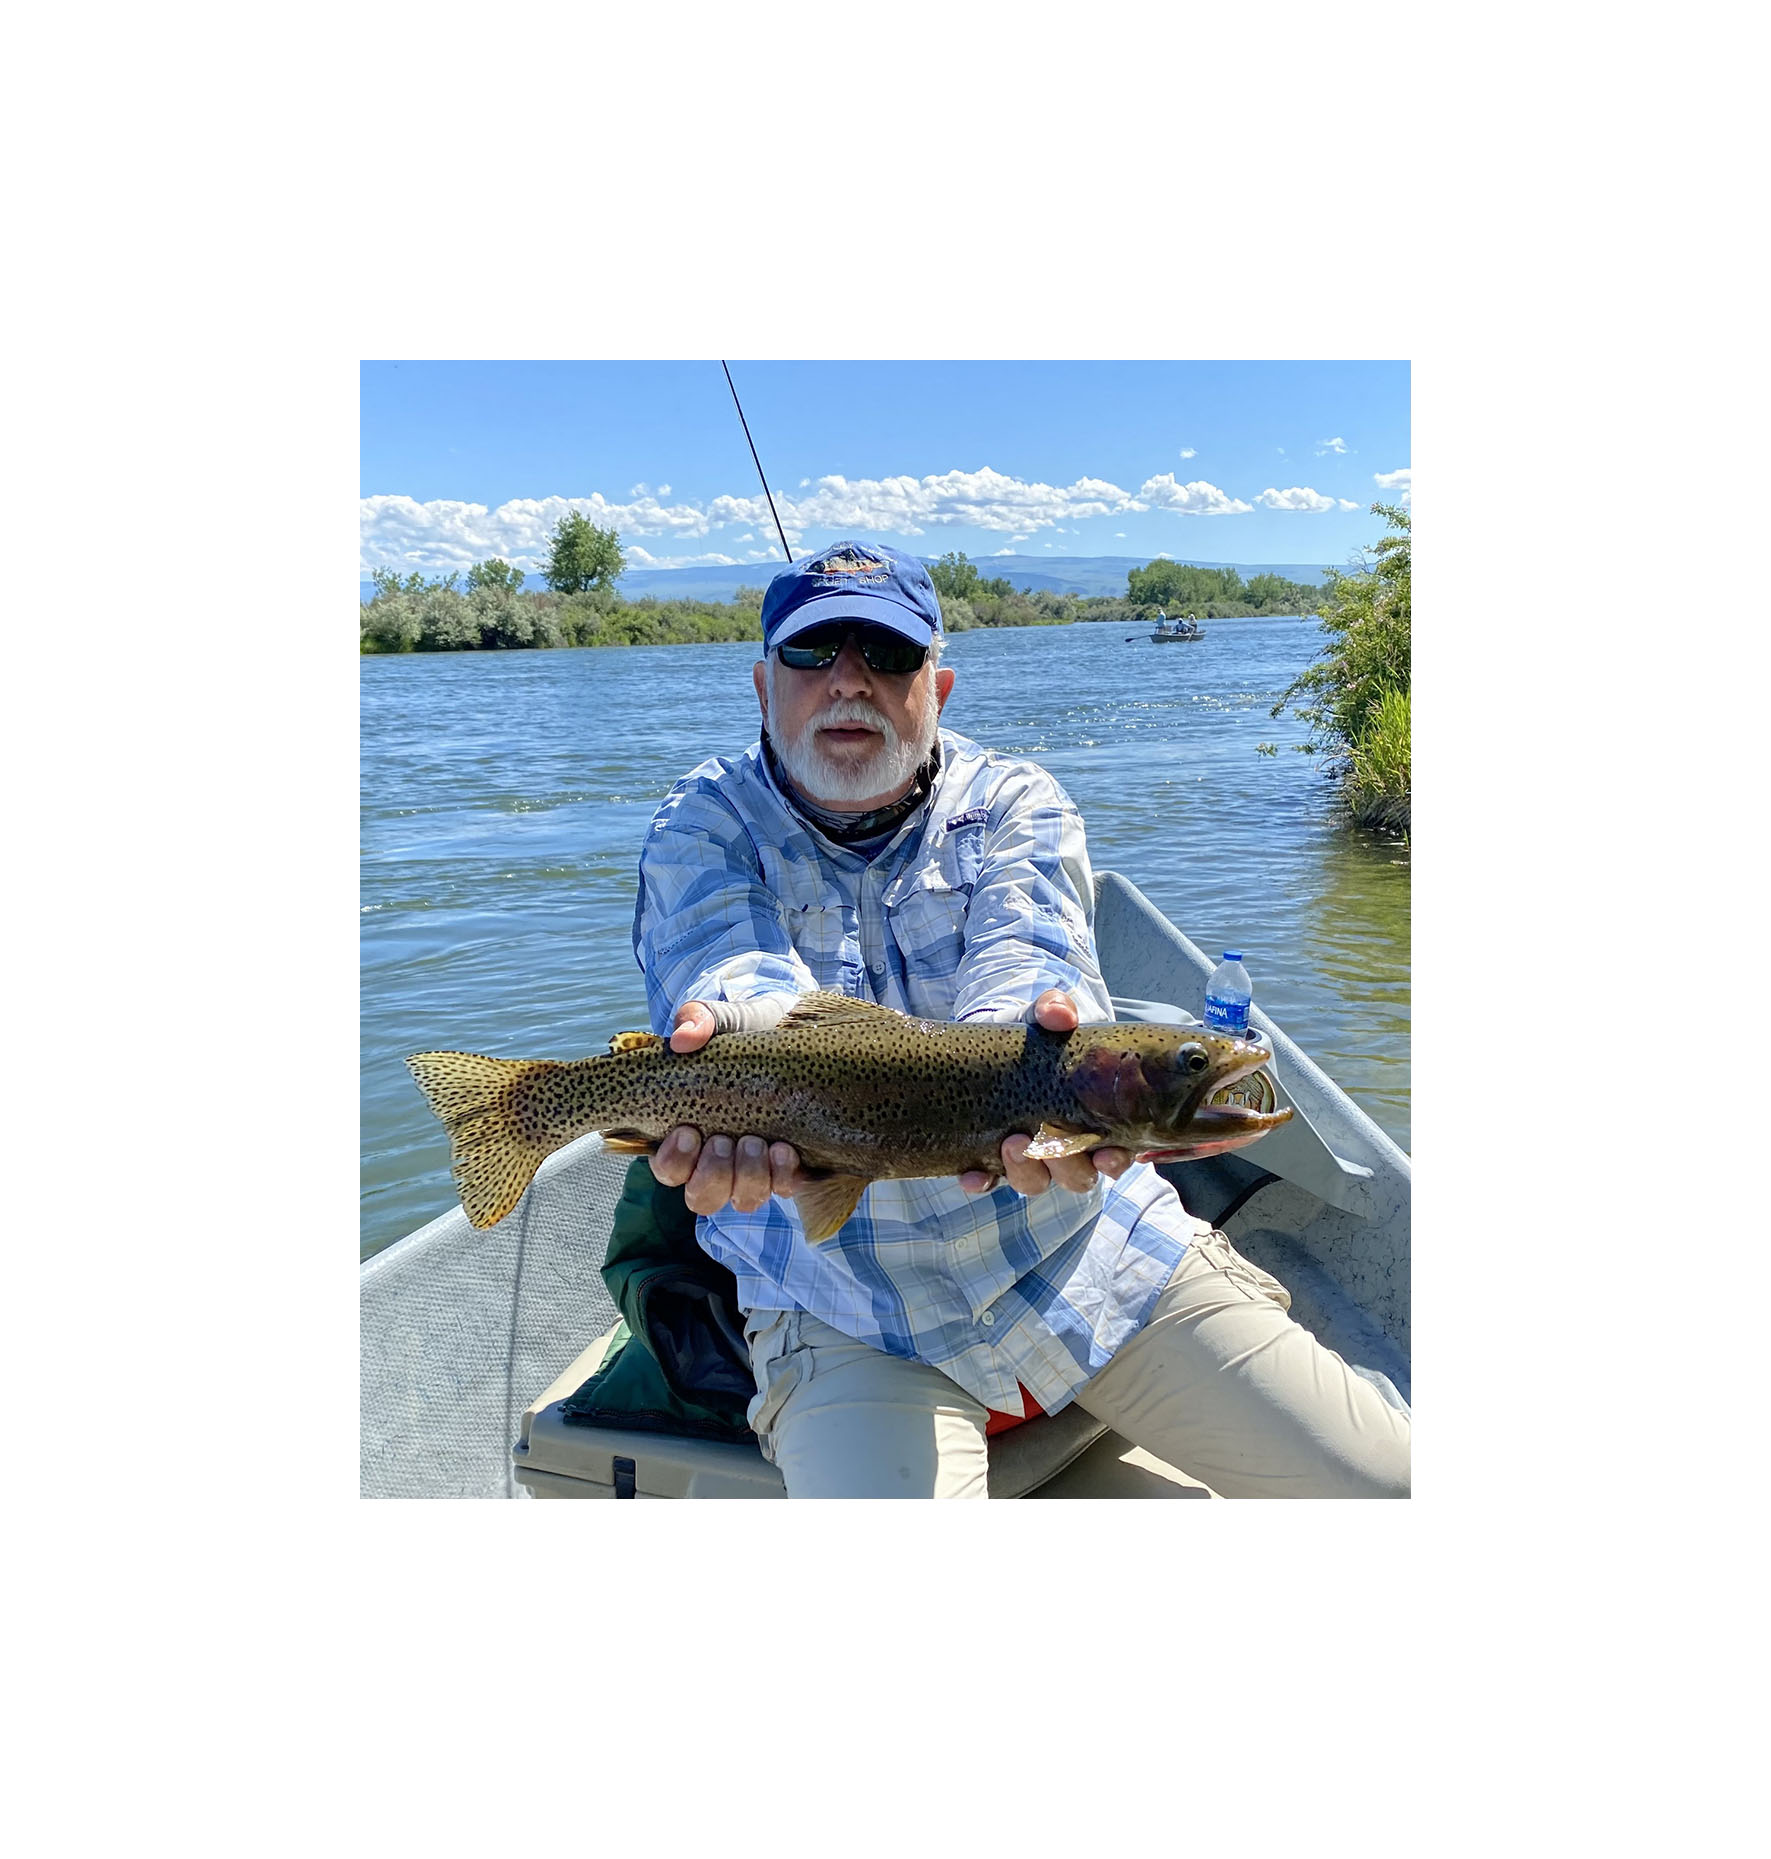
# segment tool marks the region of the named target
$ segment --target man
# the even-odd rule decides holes
[[[1227,1496],[1407,1496],[1409,1413],[1289,1320],[1285,1290],[1185,1209],[1154,1168],[1117,1149],[1030,1162],[1022,1134],[1003,1142],[1000,1176],[875,1182],[835,1239],[812,1247],[793,1213],[798,1155],[744,1132],[672,1131],[651,1165],[661,1182],[684,1186],[704,1250],[735,1272],[757,1387],[749,1419],[792,1496],[985,1496],[989,1416],[1079,1404],[1133,1441]],[[721,1031],[773,1027],[803,992],[832,988],[933,1020],[1035,1021],[1052,1032],[1113,1018],[1092,938],[1092,881],[1081,821],[1061,787],[1034,764],[999,756],[938,726],[956,675],[941,664],[940,602],[921,563],[885,547],[845,541],[776,575],[764,597],[764,657],[753,669],[763,736],[746,755],[706,761],[677,785],[654,818],[642,853],[634,935],[656,1031],[687,1052]]]

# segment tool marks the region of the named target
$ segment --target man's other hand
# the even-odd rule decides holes
[[[685,1204],[696,1214],[711,1215],[729,1204],[742,1212],[756,1211],[774,1193],[790,1199],[800,1182],[798,1152],[786,1143],[769,1144],[758,1135],[713,1134],[704,1141],[700,1130],[686,1125],[671,1130],[650,1163],[655,1177],[667,1186],[685,1186]],[[706,1004],[696,1001],[679,1008],[669,1042],[671,1050],[685,1054],[701,1048],[714,1033],[714,1017]]]
[[[1093,1186],[1098,1175],[1117,1179],[1133,1161],[1131,1151],[1111,1146],[1046,1162],[1026,1160],[1024,1153],[1033,1138],[1021,1133],[1006,1138],[1001,1148],[1003,1166],[1000,1177],[979,1169],[966,1171],[957,1179],[966,1193],[979,1193],[994,1187],[999,1177],[1025,1196],[1039,1196],[1054,1184],[1079,1193]],[[1035,1001],[1034,1019],[1042,1029],[1059,1034],[1073,1031],[1080,1022],[1075,1002],[1063,990],[1049,989]]]

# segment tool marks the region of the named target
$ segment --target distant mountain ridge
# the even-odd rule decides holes
[[[1148,566],[1152,558],[1141,556],[1093,556],[1077,557],[998,555],[971,559],[984,578],[1006,578],[1017,590],[1050,591],[1078,596],[1125,595],[1129,570]],[[778,560],[735,567],[718,566],[627,570],[617,584],[619,593],[627,597],[727,601],[739,586],[763,586],[785,564]],[[1245,581],[1259,574],[1272,574],[1306,585],[1320,585],[1327,576],[1323,565],[1229,563],[1174,557],[1192,566],[1214,569],[1233,568]],[[526,590],[543,591],[546,583],[538,573],[525,575]],[[371,582],[362,580],[360,599],[368,600],[373,591]],[[927,562],[938,560],[938,556],[920,558]]]

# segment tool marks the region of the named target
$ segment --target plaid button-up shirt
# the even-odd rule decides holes
[[[680,1004],[833,989],[929,1020],[1028,1020],[1037,995],[1056,986],[1073,996],[1083,1023],[1113,1018],[1094,947],[1092,879],[1080,816],[1060,786],[1036,764],[1007,758],[943,730],[941,768],[927,801],[871,859],[835,844],[806,824],[775,788],[758,744],[742,757],[709,759],[678,783],[653,819],[641,857],[634,935],[655,1032],[668,1035]],[[1146,1319],[1192,1236],[1205,1230],[1151,1166],[1137,1163],[1116,1182],[1025,1197],[1007,1185],[970,1197],[951,1179],[877,1180],[833,1240],[809,1245],[791,1201],[773,1197],[752,1214],[729,1207],[697,1224],[701,1246],[734,1272],[745,1310],[802,1309],[859,1341],[937,1366],[991,1409],[1019,1415],[1018,1380],[1048,1412],[1060,1411]]]

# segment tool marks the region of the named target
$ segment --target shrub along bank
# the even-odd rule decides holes
[[[1384,517],[1392,532],[1376,543],[1364,565],[1355,571],[1332,571],[1317,604],[1330,643],[1271,708],[1275,717],[1288,707],[1312,727],[1311,748],[1330,752],[1329,773],[1340,782],[1356,824],[1407,833],[1410,825],[1410,739],[1411,515],[1403,507],[1374,504],[1371,513]]]
[[[503,584],[461,587],[453,576],[426,583],[422,576],[398,577],[384,570],[375,577],[375,596],[360,606],[360,652],[367,654],[462,650],[697,643],[761,639],[761,588],[739,588],[730,602],[622,598],[606,587],[578,593],[522,592]],[[1082,620],[1146,620],[1128,602],[1110,597],[1084,598],[1054,593],[977,591],[942,598],[946,630],[1064,624]]]

